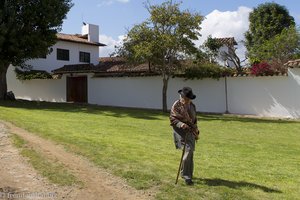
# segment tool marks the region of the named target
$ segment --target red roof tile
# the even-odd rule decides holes
[[[57,33],[56,35],[58,40],[73,42],[86,44],[90,45],[101,46],[105,46],[107,45],[97,42],[92,42],[88,41],[87,36],[88,35],[82,35],[76,34],[74,35],[61,33]]]
[[[71,65],[64,65],[63,67],[56,69],[52,71],[54,74],[58,74],[71,73],[90,73],[95,72],[97,68],[92,64],[75,64]]]
[[[134,74],[139,73],[148,73],[150,74],[154,72],[150,70],[149,64],[145,63],[146,64],[133,65],[127,64],[124,58],[116,57],[103,57],[105,58],[101,58],[99,64],[95,66],[96,65],[90,64],[80,64],[64,65],[63,67],[56,69],[52,71],[54,74],[75,73],[95,73],[110,74],[108,73],[114,74],[118,74],[116,73],[122,74],[127,73],[125,74],[132,73]]]
[[[295,59],[297,60],[292,60],[287,62],[287,63],[284,64],[285,66],[293,68],[293,67],[300,68],[300,59]]]
[[[213,38],[216,40],[220,43],[222,44],[234,46],[235,45],[237,45],[237,43],[234,38],[235,37],[227,37],[225,38]]]
[[[148,63],[141,64],[135,65],[131,65],[128,63],[127,63],[125,59],[120,57],[104,57],[99,59],[100,62],[99,63],[97,66],[100,71],[113,72],[150,72],[151,70],[151,69]]]

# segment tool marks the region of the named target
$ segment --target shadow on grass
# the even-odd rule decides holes
[[[268,193],[282,193],[282,191],[266,187],[266,186],[259,185],[254,183],[251,183],[243,181],[232,181],[216,178],[212,179],[200,178],[194,178],[195,185],[196,184],[204,184],[210,186],[223,186],[235,189],[238,189],[243,187],[247,187],[261,190]]]
[[[169,115],[168,113],[164,113],[158,110],[143,109],[135,108],[126,108],[118,107],[102,106],[86,104],[74,103],[55,103],[38,101],[15,100],[17,101],[0,101],[0,106],[12,108],[18,108],[32,110],[38,110],[49,111],[62,112],[81,113],[94,114],[98,114],[120,118],[125,117],[129,117],[148,120],[166,120],[161,117],[168,117]]]
[[[168,120],[169,113],[163,113],[162,111],[151,109],[131,108],[127,108],[106,106],[92,105],[88,104],[70,103],[57,103],[34,101],[18,100],[16,101],[0,101],[0,106],[6,107],[27,109],[32,110],[40,110],[49,111],[64,112],[83,113],[94,114],[98,114],[120,118],[125,117],[129,117],[148,120]],[[282,120],[253,118],[232,116],[225,115],[219,114],[198,114],[200,121],[222,121],[226,122],[235,121],[241,122],[262,123],[299,123],[299,121]]]
[[[234,121],[239,122],[262,123],[299,123],[300,121],[295,120],[279,119],[274,118],[274,119],[255,118],[255,116],[251,117],[242,117],[229,115],[217,114],[200,114],[200,120],[207,121],[218,121],[229,122]]]

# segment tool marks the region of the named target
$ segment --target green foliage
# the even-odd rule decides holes
[[[215,39],[210,35],[209,35],[205,42],[204,41],[203,47],[205,51],[208,55],[210,60],[210,62],[216,62],[216,57],[218,56],[219,50],[223,45],[224,44],[222,44]]]
[[[20,0],[6,0],[0,2],[0,17],[1,21],[0,28],[0,61],[15,65],[18,65],[31,58],[36,58],[42,55],[46,55],[48,52],[48,47],[52,45],[56,42],[56,33],[60,30],[64,18],[72,5],[70,0],[30,0],[26,1]],[[0,68],[3,67],[0,63]]]
[[[249,55],[259,61],[262,60],[268,61],[273,66],[279,66],[277,67],[283,66],[283,64],[290,60],[298,57],[300,53],[300,32],[294,27],[289,27],[291,28],[287,28],[283,29],[281,33],[276,35],[268,40],[267,40],[256,48],[251,50],[249,53]],[[253,63],[253,58],[252,61]]]
[[[174,66],[177,62],[175,62],[185,54],[192,54],[198,51],[197,50],[192,41],[197,39],[200,35],[198,31],[200,30],[200,24],[203,19],[201,15],[197,13],[193,14],[187,10],[181,11],[178,3],[172,3],[172,1],[167,1],[159,5],[148,5],[147,8],[151,17],[144,22],[135,26],[129,30],[127,36],[124,40],[123,46],[120,46],[116,54],[120,56],[125,57],[129,60],[136,62],[150,62],[156,66],[162,73],[171,74]]]
[[[222,67],[216,64],[208,63],[203,63],[205,64],[201,64],[190,67],[185,70],[183,77],[184,77],[187,79],[199,79],[208,78],[219,79],[220,77],[229,76],[235,73],[235,70],[231,68],[228,68]]]
[[[52,78],[51,74],[45,71],[37,70],[35,70],[23,71],[17,68],[15,68],[15,71],[17,79],[21,80],[25,80],[40,79],[52,79]]]
[[[211,55],[207,51],[200,48],[198,54],[197,52],[196,56],[190,58],[193,59],[194,59],[201,63],[209,63],[210,61],[210,57]]]
[[[259,49],[262,44],[268,40],[281,33],[283,29],[288,28],[295,25],[294,18],[290,16],[288,11],[285,7],[273,2],[271,3],[267,3],[261,4],[250,13],[249,17],[250,25],[249,30],[245,34],[245,45],[249,53],[250,52],[254,52]],[[253,59],[252,55],[250,53],[250,59]]]
[[[223,44],[222,44],[215,39],[211,37],[211,36],[210,34],[204,44],[205,46],[214,52],[218,52],[219,48],[221,48]]]

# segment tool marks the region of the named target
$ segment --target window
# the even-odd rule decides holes
[[[79,52],[79,61],[81,62],[90,63],[90,53],[86,52]]]
[[[69,50],[63,49],[57,49],[57,60],[60,60],[69,61]]]

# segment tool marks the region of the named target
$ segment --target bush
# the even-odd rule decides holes
[[[229,76],[230,76],[235,73],[235,71],[234,69],[222,67],[218,65],[209,63],[205,63],[207,64],[202,64],[193,66],[186,69],[183,76],[187,79],[199,79],[208,78],[219,79],[220,77]]]
[[[251,68],[251,74],[252,74],[256,76],[273,75],[274,75],[275,71],[272,67],[271,65],[266,62],[262,62],[254,64],[253,64]]]
[[[15,68],[15,71],[17,79],[21,80],[25,80],[40,79],[52,79],[52,78],[51,74],[45,71],[39,70],[35,70],[23,71],[17,68]]]

